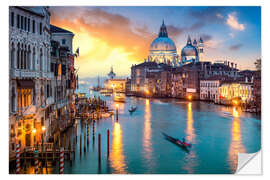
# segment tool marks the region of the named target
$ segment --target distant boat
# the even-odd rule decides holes
[[[134,107],[132,106],[129,110],[130,113],[134,112],[135,110],[136,112],[137,107],[136,106]]]
[[[125,102],[125,94],[121,93],[114,93],[114,97],[113,97],[115,102]]]

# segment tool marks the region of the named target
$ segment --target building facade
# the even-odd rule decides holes
[[[240,83],[236,82],[232,82],[230,83],[223,83],[219,88],[219,103],[223,104],[227,104],[229,105],[233,104],[237,105],[241,103],[242,104],[247,104],[253,101],[253,83],[244,82]],[[234,101],[235,100],[237,101]]]
[[[47,138],[48,120],[45,113],[53,101],[51,90],[51,84],[52,74],[50,70],[50,52],[51,48],[50,41],[50,14],[47,7],[9,7],[9,44],[10,50],[9,63],[9,67],[10,71],[9,76],[9,97],[10,101],[9,114],[10,144],[10,154],[14,153],[16,143],[21,144],[21,147],[32,146],[42,140]]]

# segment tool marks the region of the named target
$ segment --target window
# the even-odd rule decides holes
[[[66,39],[62,39],[62,45],[65,45],[66,43]]]
[[[30,32],[30,19],[28,19],[28,26],[26,27],[28,27],[27,31]]]
[[[20,15],[17,15],[17,28],[20,28]]]
[[[12,12],[11,15],[11,26],[14,27],[14,12]]]
[[[35,20],[32,20],[32,32],[35,33]]]
[[[25,17],[24,20],[24,29],[26,32],[27,28],[27,17]]]
[[[40,30],[39,28],[40,32],[40,35],[42,35],[42,23],[40,23],[40,28],[39,26]]]
[[[24,18],[25,17],[21,16],[21,24],[20,28],[23,29]]]

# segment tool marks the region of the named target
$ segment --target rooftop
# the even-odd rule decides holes
[[[51,23],[50,25],[50,32],[53,33],[64,33],[73,34],[74,35],[72,32],[61,28],[53,25]]]

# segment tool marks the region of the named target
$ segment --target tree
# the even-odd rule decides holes
[[[259,59],[256,59],[255,63],[254,63],[257,71],[261,71],[261,58],[257,58]]]

